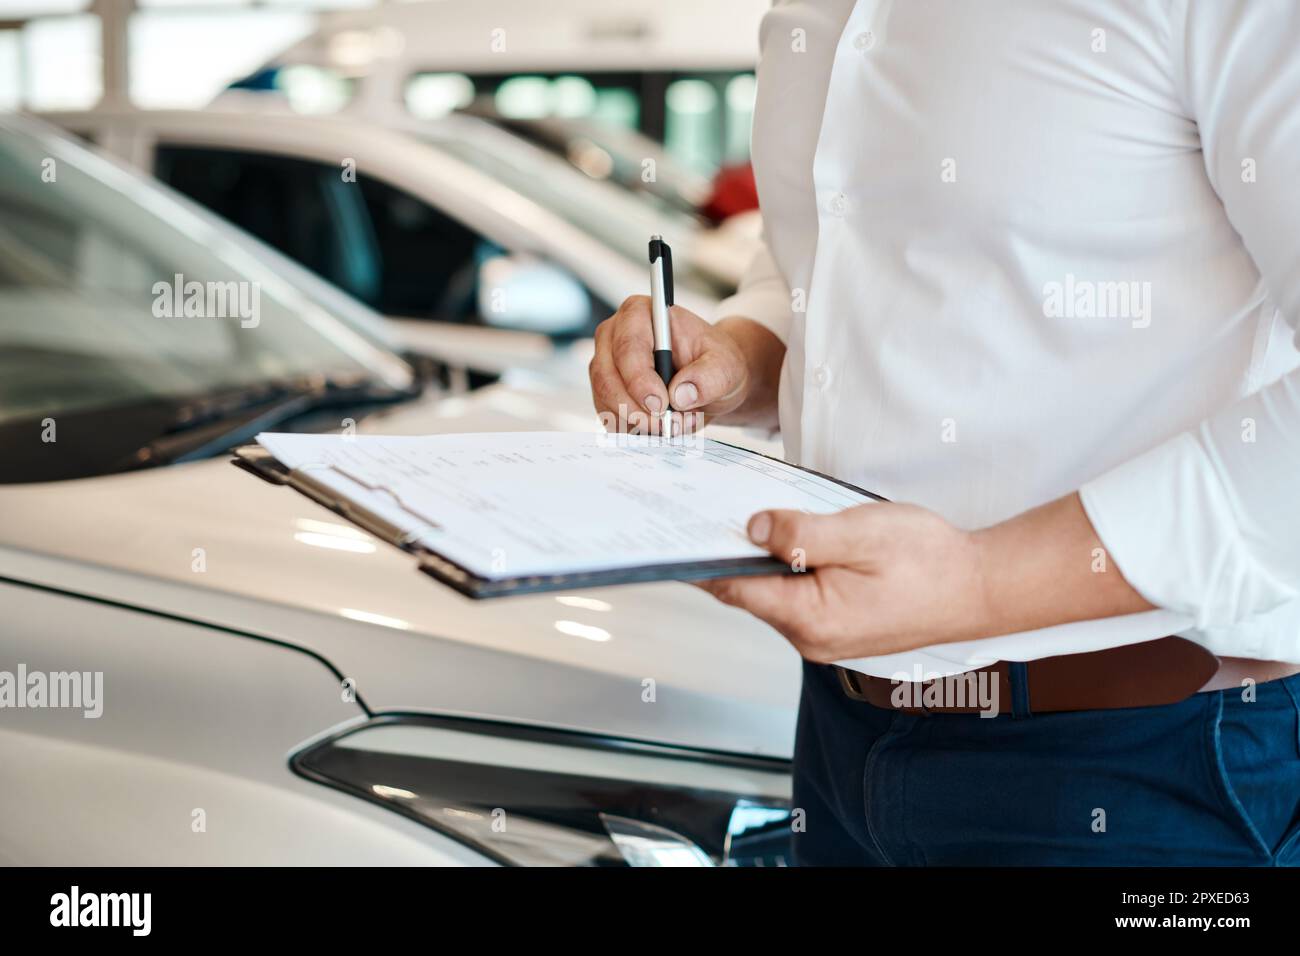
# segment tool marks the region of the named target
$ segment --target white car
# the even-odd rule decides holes
[[[26,121],[0,115],[0,763],[0,864],[410,863],[656,865],[780,864],[785,858],[798,657],[773,631],[686,585],[666,583],[474,602],[428,579],[409,559],[305,498],[233,467],[227,450],[263,429],[414,432],[592,428],[586,397],[561,390],[531,393],[496,385],[453,398],[418,388],[408,367],[381,343],[381,321],[320,280],[227,224],[120,167]],[[223,310],[171,308],[189,286],[232,290]]]
[[[445,361],[489,373],[528,364],[571,371],[584,363],[555,361],[570,340],[586,335],[627,296],[648,290],[647,242],[651,234],[661,234],[673,244],[678,303],[705,315],[738,281],[739,262],[752,252],[753,239],[705,230],[695,219],[649,198],[583,175],[561,159],[484,120],[463,115],[432,122],[393,118],[381,125],[351,118],[301,116],[252,95],[243,105],[172,111],[111,110],[53,113],[44,117],[158,178],[311,269],[360,301],[397,322],[406,343]],[[520,340],[490,333],[504,329],[535,333]]]

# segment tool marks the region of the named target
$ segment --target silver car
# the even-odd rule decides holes
[[[784,863],[791,818],[788,766],[798,688],[798,658],[771,630],[689,587],[670,583],[474,602],[428,580],[408,557],[302,497],[233,467],[227,452],[261,430],[433,431],[595,427],[585,395],[495,386],[453,397],[424,386],[388,346],[379,318],[258,242],[109,161],[14,117],[0,117],[0,755],[0,864],[437,863],[441,864],[730,865]],[[212,288],[225,289],[222,309],[212,309]]]

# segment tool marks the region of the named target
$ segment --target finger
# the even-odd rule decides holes
[[[690,412],[678,413],[681,425],[681,434],[689,436],[695,434],[701,430],[707,422],[706,416],[703,412],[697,411]]]
[[[632,398],[626,389],[608,351],[598,348],[589,366],[589,372],[594,406],[607,431],[635,433],[649,429],[651,425],[650,418]]]
[[[693,435],[703,427],[705,416],[699,412],[684,412],[670,411],[668,418],[671,429],[670,434],[675,437]]]
[[[751,517],[747,529],[751,541],[767,549],[775,558],[807,568],[858,561],[872,549],[874,534],[871,505],[862,505],[836,513],[820,515],[791,510],[774,510],[760,512]]]
[[[700,586],[722,602],[747,611],[770,625],[796,644],[805,639],[818,604],[819,592],[812,575],[762,575],[764,576],[724,578],[701,582]]]
[[[654,367],[654,347],[649,300],[646,296],[634,296],[624,301],[612,324],[610,348],[614,364],[623,381],[625,388],[640,408],[655,418],[668,406],[668,390]]]

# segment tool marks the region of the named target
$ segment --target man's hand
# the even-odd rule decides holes
[[[972,535],[955,528],[930,511],[910,505],[878,503],[859,506],[834,515],[811,515],[793,511],[762,512],[750,519],[749,536],[779,559],[807,571],[785,576],[745,577],[702,582],[702,586],[724,602],[744,608],[774,626],[807,659],[820,662],[892,653],[927,644],[974,637],[989,615],[979,549]]]
[[[671,390],[673,434],[696,431],[713,418],[726,417],[736,420],[774,417],[776,387],[784,346],[769,331],[746,319],[727,319],[714,325],[678,305],[670,309],[673,356],[678,369],[668,389],[654,370],[650,301],[645,295],[627,298],[616,314],[596,327],[595,354],[589,367],[594,404],[607,430],[658,434]]]
[[[808,570],[793,575],[732,578],[705,582],[700,585],[724,602],[748,610],[780,631],[806,659],[820,662],[883,655],[931,645],[1019,632],[1068,622],[1150,610],[1152,606],[1131,588],[1118,569],[1096,556],[1105,554],[1076,494],[982,531],[962,532],[931,511],[911,505],[874,503],[823,516],[791,511],[760,512],[749,521],[749,536],[779,559]]]

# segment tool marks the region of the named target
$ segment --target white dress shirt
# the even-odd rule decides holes
[[[717,313],[755,318],[788,344],[780,391],[780,419],[787,457],[895,499],[928,506],[963,528],[981,528],[1078,489],[1109,556],[1079,555],[1081,562],[1108,560],[1159,610],[851,662],[867,673],[933,677],[1003,660],[1025,660],[1183,634],[1221,655],[1300,662],[1300,354],[1294,339],[1300,312],[1300,1],[1284,0],[800,0],[777,3],[763,22],[753,153],[767,242],[738,291]]]

